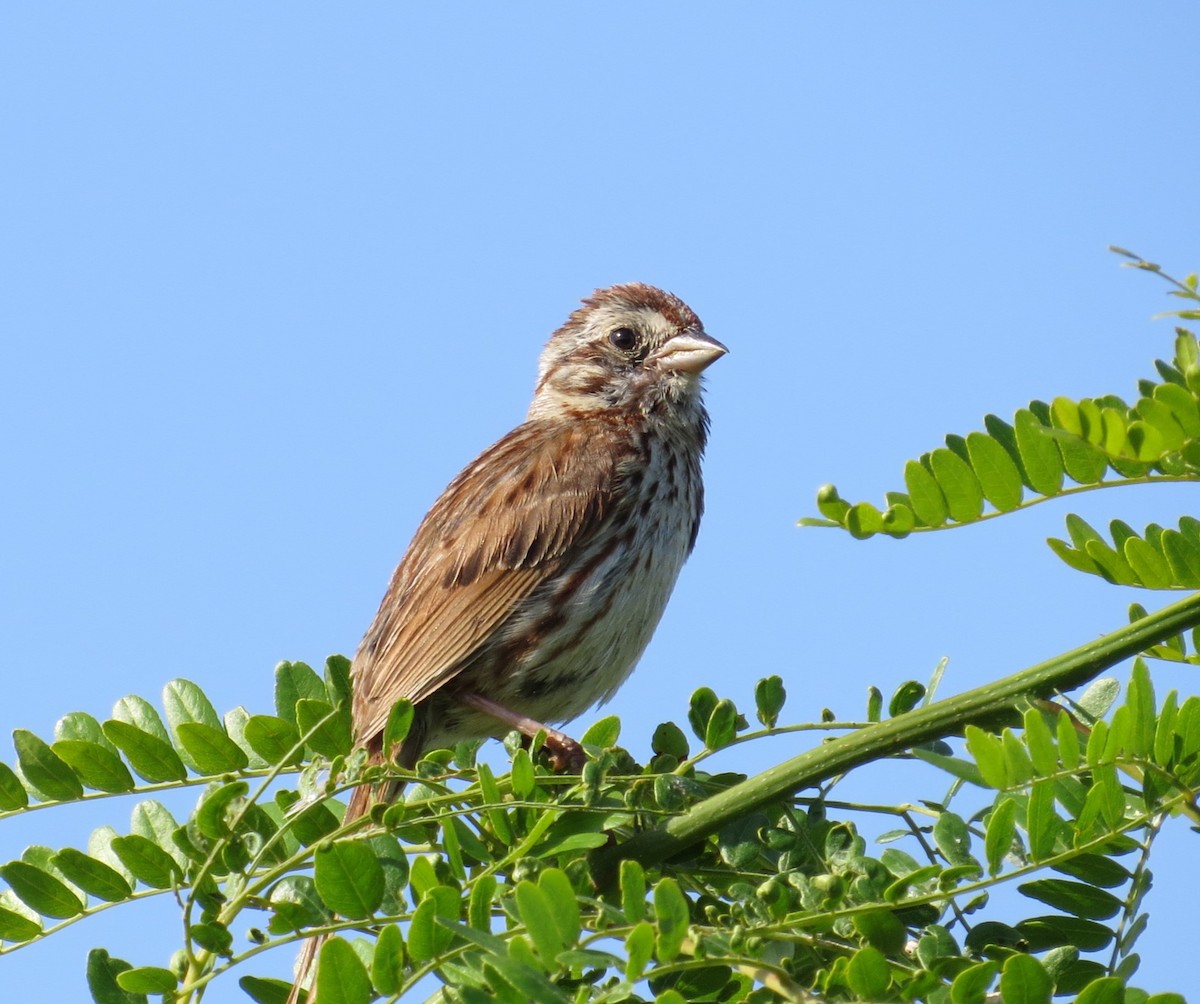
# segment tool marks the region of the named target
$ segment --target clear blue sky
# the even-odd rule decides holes
[[[1194,112],[1200,9],[1193,4],[552,4],[140,4],[10,4],[0,16],[0,340],[2,492],[0,638],[6,662],[0,731],[26,726],[48,737],[59,714],[80,708],[103,718],[122,694],[156,695],[176,675],[199,682],[219,706],[269,710],[273,663],[352,652],[418,519],[457,469],[523,417],[544,338],[593,287],[637,278],[675,290],[732,351],[709,372],[708,511],[697,550],[642,666],[613,702],[633,750],[703,682],[746,703],[759,675],[782,674],[796,721],[828,708],[858,716],[869,683],[889,690],[948,656],[947,692],[1005,674],[1120,625],[1131,595],[1066,570],[1041,541],[1061,532],[1065,506],[1045,506],[997,523],[895,543],[794,528],[820,483],[834,480],[848,497],[877,499],[898,485],[902,461],[1039,396],[1126,393],[1172,345],[1163,284],[1119,267],[1105,245],[1124,244],[1182,274],[1200,267]],[[36,972],[46,1000],[82,1000],[83,953],[97,943],[140,964],[163,964],[177,937],[170,911],[125,909],[0,962],[0,988],[18,988]],[[1194,981],[1194,895],[1190,834],[1164,837],[1140,984],[1186,991]],[[125,825],[129,806],[107,801],[94,813],[55,811],[0,828],[0,860],[32,840],[79,844],[99,821]],[[1175,521],[1192,495],[1094,493],[1072,506],[1089,518]],[[937,798],[944,783],[916,770],[902,775],[906,793]],[[1159,689],[1196,690],[1192,671],[1155,669]],[[800,738],[758,751],[759,766],[804,748]]]

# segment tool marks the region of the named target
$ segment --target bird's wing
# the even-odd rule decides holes
[[[626,489],[624,482],[630,458],[613,448],[614,437],[583,423],[557,428],[536,421],[519,427],[484,453],[449,485],[418,529],[354,661],[354,714],[359,741],[368,741],[382,731],[393,703],[403,697],[418,703],[450,681],[525,599],[601,527]]]

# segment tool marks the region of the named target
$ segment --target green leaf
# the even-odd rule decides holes
[[[971,837],[965,822],[956,814],[944,810],[939,816],[933,830],[934,840],[938,848],[952,865],[975,863],[970,853]]]
[[[882,953],[873,947],[867,946],[854,953],[849,960],[846,970],[846,977],[851,989],[864,1000],[879,1000],[887,996],[891,980],[887,959]]]
[[[536,783],[536,777],[531,758],[526,748],[520,748],[513,755],[510,772],[510,779],[514,798],[523,800],[529,798],[533,793]]]
[[[581,744],[602,748],[607,748],[615,746],[619,738],[621,727],[620,719],[615,714],[600,719],[591,725],[580,740]]]
[[[1025,711],[1023,718],[1025,733],[1025,739],[1033,766],[1037,773],[1042,776],[1051,776],[1058,770],[1058,756],[1053,737],[1042,712],[1036,708],[1030,708]]]
[[[1108,947],[1112,942],[1112,931],[1093,920],[1085,920],[1077,916],[1064,916],[1060,914],[1049,914],[1045,916],[1032,916],[1015,926],[1030,947],[1030,951],[1043,951],[1065,945],[1069,945],[1082,951],[1099,951]]]
[[[426,892],[413,915],[408,935],[409,955],[418,962],[425,962],[444,952],[453,938],[452,930],[438,922],[438,918],[456,920],[458,913],[458,894],[454,889],[444,886],[434,886]]]
[[[658,725],[652,737],[651,746],[654,753],[673,757],[679,761],[687,759],[689,755],[689,745],[686,737],[682,730],[673,722],[665,722]]]
[[[151,840],[138,834],[114,838],[111,843],[112,849],[125,867],[142,883],[152,888],[164,889],[171,888],[182,879],[182,871],[174,857]]]
[[[336,709],[323,700],[299,699],[295,706],[297,725],[307,744],[314,752],[330,758],[349,755],[353,747],[351,720],[348,705]]]
[[[55,724],[54,736],[56,741],[65,740],[81,741],[101,745],[114,755],[118,751],[104,736],[100,724],[92,715],[82,712],[70,712],[59,719]]]
[[[1014,414],[1014,433],[1026,484],[1041,495],[1049,497],[1061,492],[1064,472],[1059,450],[1044,424],[1030,410],[1022,409]]]
[[[858,539],[865,539],[883,530],[884,522],[882,513],[872,504],[865,502],[860,502],[851,506],[845,518],[845,527],[850,534]]]
[[[1017,784],[1024,784],[1033,776],[1034,768],[1026,747],[1011,729],[1006,728],[1001,735],[1002,746],[1005,754],[1006,770],[1011,782]]]
[[[83,853],[73,848],[64,848],[54,856],[53,863],[66,879],[89,894],[106,901],[115,902],[128,898],[132,893],[131,885],[122,874],[104,862]]]
[[[1093,681],[1076,700],[1076,704],[1094,721],[1099,719],[1106,715],[1117,699],[1120,693],[1120,684],[1115,678],[1107,677]]]
[[[131,814],[131,829],[133,833],[149,839],[168,851],[173,847],[174,836],[179,825],[166,807],[156,800],[144,800],[136,804]],[[182,867],[186,864],[185,856],[180,852],[173,852],[174,861]]]
[[[923,747],[914,747],[911,751],[913,756],[932,764],[963,780],[980,787],[989,787],[977,766],[969,761],[937,753]]]
[[[286,1004],[292,988],[292,984],[280,979],[243,976],[237,981],[241,990],[257,1004]]]
[[[881,531],[895,538],[901,538],[908,535],[917,525],[917,520],[910,503],[893,503],[882,513]]]
[[[366,967],[350,943],[341,937],[332,936],[322,945],[319,955],[316,979],[316,997],[324,1004],[368,1004],[372,996],[372,986]]]
[[[118,793],[132,790],[135,786],[134,780],[124,762],[110,749],[111,744],[106,741],[104,745],[87,740],[59,739],[51,747],[54,753],[64,761],[86,786],[95,790],[111,793]]]
[[[1066,474],[1073,480],[1080,484],[1095,484],[1101,480],[1108,468],[1108,458],[1098,449],[1081,438],[1060,436],[1055,439]]]
[[[404,987],[404,943],[401,928],[396,924],[388,924],[382,928],[377,939],[371,965],[370,979],[376,992],[383,995],[398,995]]]
[[[215,709],[203,691],[194,683],[185,679],[176,679],[165,685],[163,693],[163,701],[169,727],[173,730],[185,722],[201,723],[214,729],[223,731],[222,723]]]
[[[123,877],[128,884],[132,884],[135,879],[112,849],[111,841],[119,835],[111,826],[101,826],[92,831],[88,840],[87,851],[89,855],[107,865]]]
[[[228,737],[222,728],[216,728],[200,722],[180,722],[175,728],[177,738],[182,749],[187,755],[196,771],[203,775],[216,775],[245,769],[249,764],[248,755]]]
[[[717,705],[718,699],[714,691],[707,687],[700,687],[691,695],[688,716],[689,723],[695,735],[702,741],[704,741],[710,717]]]
[[[169,745],[170,739],[166,728],[154,707],[143,698],[136,695],[129,695],[117,701],[113,708],[112,719],[132,726],[161,740]]]
[[[961,955],[961,949],[947,928],[939,924],[931,924],[926,927],[917,944],[917,959],[924,968],[932,970],[938,961],[947,958],[953,958]]]
[[[117,719],[110,719],[103,724],[104,735],[124,753],[134,771],[145,780],[152,783],[160,783],[183,780],[188,774],[180,757],[167,741],[136,726]]]
[[[582,930],[582,921],[579,904],[575,891],[565,872],[558,868],[550,867],[543,870],[538,877],[538,887],[544,893],[558,933],[567,948],[574,946]]]
[[[409,734],[414,720],[415,714],[412,702],[407,699],[401,699],[394,704],[390,710],[383,734],[383,748],[385,759],[392,760],[396,751]]]
[[[245,735],[246,727],[251,717],[245,707],[239,705],[226,712],[223,719],[224,730],[228,736],[247,757],[248,766],[255,770],[265,769],[271,766],[271,762],[259,755],[250,744]]]
[[[648,921],[641,921],[635,925],[625,940],[626,961],[625,976],[631,982],[638,980],[643,974],[653,955],[654,949],[654,928]]]
[[[911,500],[914,513],[923,525],[931,527],[941,526],[947,521],[948,513],[945,497],[934,476],[919,461],[911,460],[906,463],[904,470],[904,479],[907,493]]]
[[[371,849],[359,841],[341,840],[318,848],[315,855],[314,876],[318,893],[332,911],[352,919],[369,918],[381,904],[385,888],[383,869]]]
[[[407,911],[406,892],[410,876],[410,869],[407,856],[403,847],[397,838],[391,833],[380,833],[365,840],[383,871],[384,879],[384,894],[380,908],[387,913],[403,913]],[[457,819],[450,819],[445,828],[464,833],[467,827]]]
[[[569,1004],[572,998],[554,984],[537,968],[535,959],[531,956],[527,957],[520,946],[525,945],[524,939],[517,937],[510,942],[510,956],[499,954],[489,955],[484,966],[485,972],[491,970],[497,975],[489,981],[496,987],[497,978],[515,989],[517,996],[513,999],[522,1003],[527,1001],[533,1004]],[[480,999],[477,1004],[485,1004]]]
[[[18,898],[32,909],[42,915],[58,919],[66,919],[79,915],[86,906],[67,885],[54,875],[25,861],[12,861],[0,867],[0,872]]]
[[[843,523],[845,515],[851,506],[840,497],[835,486],[831,484],[824,484],[818,488],[816,498],[818,510],[827,520],[839,525]]]
[[[95,1004],[148,1004],[145,994],[126,992],[117,983],[118,976],[132,968],[128,962],[110,956],[108,952],[102,949],[92,949],[87,955],[86,978],[91,997]]]
[[[201,948],[216,955],[230,957],[232,953],[232,935],[226,926],[214,921],[191,924],[188,928],[188,937]]]
[[[1153,399],[1167,406],[1187,437],[1192,438],[1200,437],[1200,413],[1197,406],[1197,399],[1186,388],[1170,383],[1163,383],[1154,388]]]
[[[119,987],[129,993],[162,995],[174,991],[178,984],[178,979],[170,969],[146,966],[124,970],[116,975],[116,982]]]
[[[736,817],[722,827],[718,833],[718,845],[722,860],[736,871],[748,871],[756,861],[763,848],[759,833],[762,828],[768,825],[767,817],[761,813],[752,813],[747,815]]]
[[[1077,997],[1075,1004],[1125,1004],[1125,986],[1124,981],[1116,977],[1103,977],[1088,984]]]
[[[268,929],[275,934],[288,933],[325,922],[332,916],[316,892],[312,877],[305,875],[290,875],[281,879],[271,888],[268,899],[272,913]]]
[[[484,874],[473,880],[468,907],[468,919],[470,926],[479,930],[486,931],[491,930],[492,904],[497,888],[498,882],[492,874]]]
[[[1054,988],[1052,979],[1038,960],[1031,955],[1016,953],[1005,960],[999,983],[1000,994],[1004,1004],[1050,1004]]]
[[[275,667],[275,700],[277,716],[293,724],[297,724],[296,705],[300,699],[316,700],[327,703],[328,691],[320,677],[307,665],[301,662],[281,662]]]
[[[1161,541],[1163,552],[1176,584],[1188,588],[1200,588],[1200,550],[1180,532],[1167,528],[1162,534]]]
[[[507,846],[513,842],[512,826],[507,812],[502,806],[504,801],[491,768],[484,762],[477,764],[477,774],[485,805],[484,814],[498,840]]]
[[[954,977],[951,987],[951,1001],[955,1004],[983,1004],[987,991],[1000,968],[999,964],[993,961],[988,961],[967,968]]]
[[[232,835],[232,816],[244,807],[244,800],[250,790],[246,781],[237,781],[223,785],[213,785],[206,790],[199,803],[195,815],[195,824],[202,834],[211,839],[221,839]]]
[[[755,689],[756,714],[759,721],[769,729],[774,728],[786,699],[786,691],[781,677],[776,675],[760,679],[756,684]]]
[[[939,448],[932,451],[929,457],[930,469],[945,497],[950,517],[958,523],[972,522],[982,514],[983,495],[978,478],[967,463],[950,449]]]
[[[1003,745],[999,738],[973,725],[966,725],[964,732],[968,751],[975,760],[984,781],[992,788],[1003,789],[1009,787],[1008,764]]]
[[[894,717],[906,713],[918,705],[927,692],[925,686],[917,681],[909,680],[901,684],[894,693],[889,703],[889,716]]]
[[[516,903],[521,920],[529,934],[540,957],[545,965],[552,967],[554,959],[565,946],[557,925],[547,896],[543,890],[529,880],[523,880],[517,884],[515,891]]]
[[[989,817],[987,823],[985,841],[985,849],[989,873],[993,876],[999,874],[1002,869],[1004,858],[1011,852],[1016,830],[1016,817],[1017,805],[1015,800],[1009,797],[1003,797]]]
[[[1107,888],[1114,888],[1123,885],[1131,879],[1132,875],[1127,869],[1114,859],[1101,854],[1090,854],[1082,854],[1054,865],[1055,870],[1068,874],[1091,885]]]
[[[29,941],[37,937],[42,930],[41,924],[36,920],[10,909],[0,906],[0,941],[6,941],[16,943]]]
[[[1152,753],[1154,762],[1160,766],[1166,767],[1170,765],[1174,758],[1176,743],[1176,723],[1178,719],[1177,692],[1171,689],[1164,699],[1162,708],[1154,724],[1154,735]]]
[[[1152,684],[1144,661],[1140,658],[1135,660],[1127,690],[1126,701],[1130,718],[1130,732],[1125,752],[1147,757],[1152,753],[1157,715],[1155,697]]]
[[[668,963],[674,960],[678,955],[688,930],[689,920],[689,909],[687,900],[677,882],[673,878],[663,877],[654,888],[654,897],[657,956],[661,962]]]
[[[25,729],[15,729],[13,733],[13,741],[21,771],[29,782],[50,800],[61,801],[70,801],[82,797],[83,787],[75,772],[42,739]]]
[[[647,888],[644,870],[638,861],[631,859],[624,859],[620,866],[620,886],[622,911],[627,922],[635,924],[643,920],[645,913]]]
[[[1054,851],[1059,831],[1062,823],[1055,811],[1055,788],[1052,780],[1040,779],[1032,785],[1026,809],[1026,827],[1029,839],[1029,852],[1034,861],[1038,861],[1050,856]]]
[[[1170,588],[1174,583],[1170,567],[1164,556],[1154,547],[1141,538],[1135,536],[1126,540],[1122,547],[1122,556],[1144,586],[1155,589]]]
[[[302,760],[303,750],[298,731],[292,722],[282,718],[264,715],[253,715],[246,721],[244,734],[247,742],[254,751],[270,764],[292,765]]]
[[[1072,569],[1090,574],[1101,575],[1101,568],[1086,552],[1075,549],[1059,538],[1047,538],[1047,543],[1055,554],[1059,558]]]
[[[351,698],[352,685],[351,680],[351,660],[340,654],[327,657],[324,669],[324,679],[327,699],[331,704],[336,705],[340,702],[348,702]]]
[[[889,910],[877,910],[857,915],[853,919],[854,926],[874,949],[889,955],[894,955],[902,952],[907,939],[907,930],[903,923]]]
[[[881,720],[883,699],[882,693],[877,686],[870,686],[868,689],[868,697],[866,717],[869,722],[878,722]]]
[[[1122,907],[1121,900],[1106,891],[1082,883],[1059,879],[1038,879],[1018,885],[1018,892],[1077,917],[1096,920],[1104,920],[1116,915]]]
[[[972,432],[965,438],[971,466],[977,477],[984,496],[998,511],[1004,512],[1013,510],[1021,504],[1023,493],[1021,475],[1009,454],[997,440],[981,432]]]
[[[713,709],[708,721],[704,736],[705,746],[711,750],[718,750],[732,742],[736,735],[738,714],[736,707],[730,699],[720,699]]]
[[[0,762],[0,811],[9,811],[21,809],[28,805],[28,793],[18,777],[7,764]]]

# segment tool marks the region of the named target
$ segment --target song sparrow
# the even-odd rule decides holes
[[[705,333],[698,317],[677,296],[634,282],[596,291],[551,337],[541,356],[535,393],[526,420],[475,460],[451,482],[423,520],[398,568],[353,661],[353,719],[357,740],[381,758],[382,733],[394,702],[406,697],[416,706],[413,725],[396,758],[409,767],[428,749],[517,729],[532,736],[547,722],[564,722],[612,695],[634,667],[660,619],[681,567],[693,548],[704,505],[700,466],[709,420],[701,401],[701,372],[728,350]],[[584,759],[579,746],[560,732],[548,730],[547,748],[562,766],[577,767]],[[380,793],[357,788],[347,812],[360,815]]]

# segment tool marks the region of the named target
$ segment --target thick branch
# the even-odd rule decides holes
[[[603,887],[622,858],[633,858],[644,864],[656,864],[772,801],[817,784],[860,765],[963,730],[967,724],[986,722],[1008,712],[1022,697],[1045,696],[1084,684],[1106,669],[1182,631],[1200,625],[1200,594],[1194,594],[1130,625],[1011,676],[866,727],[811,749],[709,798],[660,825],[639,834],[623,844],[598,850],[593,859],[593,873]]]

